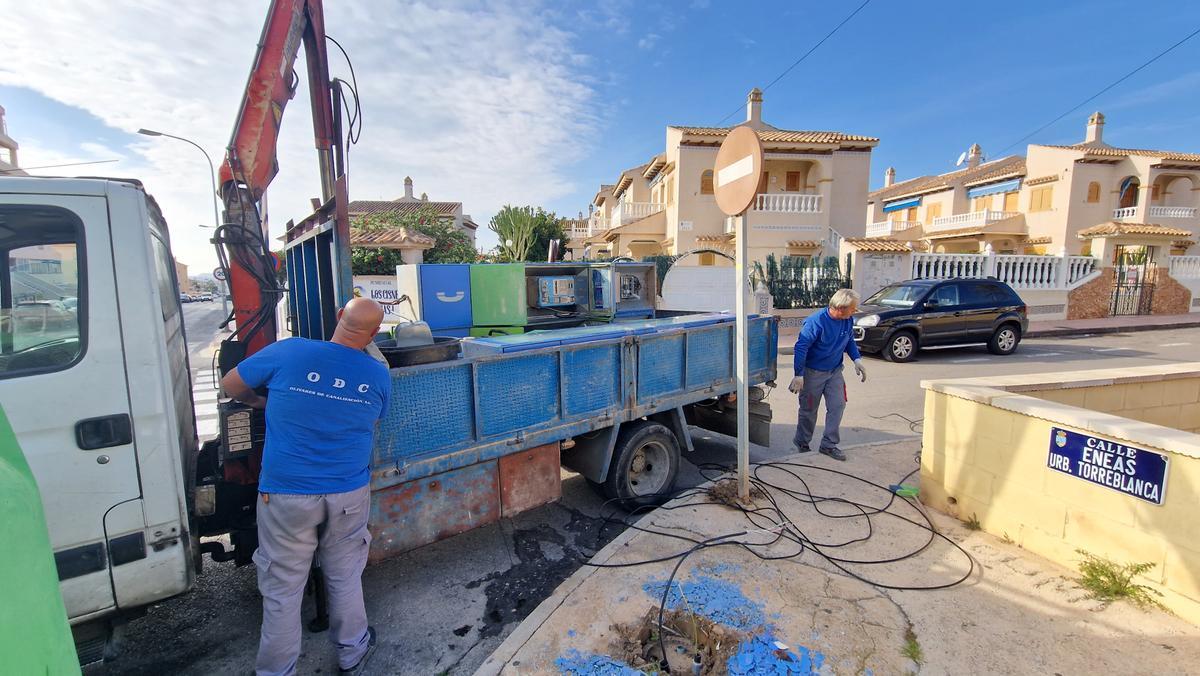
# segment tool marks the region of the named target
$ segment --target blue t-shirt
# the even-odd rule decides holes
[[[269,390],[266,409],[266,438],[258,489],[263,493],[320,494],[348,492],[368,484],[375,424],[388,408],[391,386],[388,368],[365,353],[336,343],[299,338],[290,338],[270,345],[239,364],[237,370],[244,382],[254,388],[265,385]]]
[[[806,318],[794,348],[794,367],[796,375],[803,375],[803,369],[807,368],[822,371],[831,371],[839,367],[843,362],[843,354],[848,354],[853,361],[861,358],[860,352],[853,339],[853,319],[838,320],[830,317],[827,307]]]

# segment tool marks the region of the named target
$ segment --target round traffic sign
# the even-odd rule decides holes
[[[720,209],[729,216],[740,215],[748,209],[756,196],[763,167],[763,151],[761,142],[755,130],[747,126],[739,126],[730,131],[719,148],[713,170],[715,199]]]
[[[224,281],[226,278],[226,273],[224,268],[220,267],[214,269],[212,273],[214,278],[219,281]]]

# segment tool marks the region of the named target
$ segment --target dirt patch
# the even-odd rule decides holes
[[[740,644],[749,638],[749,634],[718,624],[690,612],[678,610],[664,612],[661,636],[659,630],[657,607],[648,610],[637,622],[612,626],[616,638],[611,648],[611,654],[634,668],[649,672],[662,669],[664,648],[668,673],[693,673],[695,660],[699,659],[701,666],[699,673],[703,675],[728,674],[728,661],[738,650]]]
[[[764,494],[757,486],[751,485],[748,500],[742,500],[739,495],[737,479],[720,479],[705,491],[714,502],[736,508],[743,507],[751,507],[764,498]]]

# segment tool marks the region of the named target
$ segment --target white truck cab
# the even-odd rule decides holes
[[[111,622],[154,602],[187,590],[194,582],[199,551],[188,518],[197,445],[184,327],[167,227],[156,203],[135,180],[0,177],[0,370],[0,399],[39,485],[67,612],[74,629],[82,663],[97,660]]]

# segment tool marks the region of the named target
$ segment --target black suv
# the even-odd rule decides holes
[[[905,362],[912,360],[921,347],[985,343],[993,354],[1004,355],[1013,353],[1028,325],[1025,302],[1006,284],[994,279],[916,279],[887,286],[864,301],[855,315],[854,339],[862,352],[879,353],[888,361]]]

